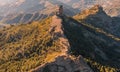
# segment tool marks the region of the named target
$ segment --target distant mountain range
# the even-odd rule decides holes
[[[11,24],[24,23],[28,23],[33,21],[40,20],[47,17],[51,15],[53,15],[53,14],[55,10],[55,6],[59,4],[59,5],[63,5],[65,9],[64,9],[66,14],[70,16],[72,16],[87,8],[89,8],[94,5],[97,4],[99,4],[103,6],[105,11],[106,11],[106,13],[112,16],[119,16],[120,14],[120,5],[119,7],[120,2],[115,0],[109,1],[111,0],[106,1],[102,0],[101,1],[95,0],[65,0],[67,1],[61,0],[17,0],[19,1],[14,1],[11,3],[3,5],[0,6],[1,11],[0,12],[0,22],[4,23],[5,24]]]
[[[55,0],[34,0],[36,1],[32,0],[24,0],[21,4],[21,1],[19,4],[19,1],[16,5],[16,2],[14,3],[2,6],[0,6],[1,12],[0,10],[1,15],[6,15],[14,13],[32,13],[38,11],[40,11],[44,9],[49,7],[50,6],[55,6],[56,4],[60,4],[65,5],[65,8],[67,6],[68,8],[68,6],[59,1]]]
[[[104,9],[107,13],[108,14],[111,16],[119,16],[120,14],[120,1],[118,0],[69,0],[63,1],[65,0],[58,0],[61,1],[66,4],[73,7],[74,8],[81,9],[79,10],[84,10],[84,9],[92,7],[94,5],[98,4],[104,7]]]
[[[20,4],[16,6],[17,5],[10,6],[12,5],[9,5],[2,7],[3,11],[3,13],[0,13],[4,15],[0,17],[1,22],[9,24],[25,23],[28,23],[33,21],[40,20],[47,17],[52,15],[54,14],[56,9],[56,5],[63,5],[64,7],[64,11],[66,15],[72,16],[79,12],[79,10],[73,8],[59,1],[53,0],[26,0],[22,3],[20,3]]]
[[[112,9],[115,8],[119,8],[120,1],[116,0],[106,0],[108,1],[104,0],[65,0],[67,1],[61,0],[35,0],[37,1],[31,0],[20,0],[16,1],[11,2],[13,3],[6,4],[2,6],[0,6],[1,10],[0,12],[3,13],[1,12],[6,12],[7,9],[7,13],[9,9],[10,10],[9,13],[11,11],[12,12],[27,11],[29,9],[33,10],[31,8],[35,7],[33,8],[37,7],[38,9],[37,9],[38,11],[40,7],[41,8],[45,6],[44,5],[42,6],[37,6],[41,4],[41,5],[45,3],[46,2],[51,2],[55,4],[58,3],[62,2],[74,8],[79,8],[79,9],[83,8],[83,9],[87,7],[91,7],[93,5],[98,4],[102,5],[106,8]]]

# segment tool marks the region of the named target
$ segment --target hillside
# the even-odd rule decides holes
[[[114,19],[114,24],[113,22],[113,18],[112,18],[109,16],[103,11],[101,6],[95,6],[82,12],[73,17],[74,19],[78,21],[78,25],[79,24],[86,28],[87,29],[83,29],[79,31],[77,29],[72,33],[70,34],[78,36],[77,41],[75,42],[74,38],[75,38],[77,38],[73,36],[73,38],[69,37],[69,38],[73,40],[73,42],[71,44],[76,47],[76,49],[76,51],[74,53],[78,55],[82,53],[84,57],[86,57],[84,56],[90,57],[94,60],[101,64],[117,68],[119,69],[120,67],[119,57],[120,57],[119,55],[120,51],[119,53],[120,48],[119,44],[120,42],[120,38],[118,34],[117,34],[119,31],[112,28],[119,28],[119,21],[118,23],[119,18]],[[78,33],[83,33],[83,35],[79,35]],[[82,45],[77,44],[79,45],[76,46],[76,43],[79,43]],[[85,49],[85,50],[85,51],[79,51],[81,50]],[[89,50],[87,51],[87,50],[86,49],[91,49]],[[89,55],[88,53],[89,51],[90,53]],[[68,27],[69,28],[65,30],[67,30],[70,28]],[[70,29],[72,29],[71,27]],[[70,36],[69,34],[68,36]],[[75,43],[74,45],[73,43],[74,43]],[[79,50],[77,49],[81,49]],[[87,52],[86,54],[86,50]],[[76,34],[73,34],[74,33]]]
[[[39,22],[34,22],[30,24],[14,26],[0,30],[0,72],[4,72],[8,71],[9,72],[14,72],[21,71],[19,72],[30,71],[37,71],[42,70],[42,72],[45,72],[46,68],[52,70],[54,69],[48,66],[52,66],[54,64],[58,65],[58,67],[61,67],[61,65],[66,68],[66,72],[71,72],[75,70],[77,71],[79,70],[81,71],[86,70],[92,72],[92,71],[89,67],[85,62],[82,57],[83,56],[77,57],[75,57],[67,54],[68,51],[70,47],[69,44],[68,39],[66,38],[62,29],[62,19],[56,16],[51,17],[46,19]],[[62,63],[60,63],[61,58],[63,60],[63,63]],[[72,64],[72,66],[70,69],[70,64]],[[65,63],[69,65],[66,65],[62,64]],[[68,63],[71,62],[73,63]],[[81,66],[78,65],[80,64]],[[73,66],[74,64],[74,68]]]
[[[44,20],[41,22],[35,22],[31,24],[24,25],[12,26],[8,28],[6,28],[2,30],[0,30],[0,72],[11,71],[9,72],[24,71],[28,71],[28,70],[37,66],[43,62],[45,61],[43,61],[46,56],[44,53],[48,54],[45,52],[48,51],[48,53],[53,50],[55,50],[55,46],[56,42],[51,42],[51,35],[50,37],[47,31],[49,26],[49,25],[51,21],[50,17],[49,19]],[[47,50],[50,48],[51,48],[51,50]],[[56,51],[59,50],[58,48]],[[52,44],[52,49],[51,47]]]
[[[92,25],[98,28],[100,28],[106,31],[107,32],[112,34],[118,37],[120,37],[119,30],[120,24],[120,20],[119,22],[120,18],[118,17],[111,17],[108,15],[106,13],[103,9],[104,8],[98,5],[93,6],[92,8],[84,10],[84,11],[80,13],[73,17],[78,20],[86,23],[90,25]]]

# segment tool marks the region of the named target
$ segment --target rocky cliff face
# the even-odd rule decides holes
[[[82,72],[80,71],[85,72],[93,72],[83,59],[83,58],[82,56],[76,57],[70,55],[69,53],[70,45],[68,40],[64,34],[64,30],[63,32],[64,29],[62,24],[62,20],[61,18],[57,16],[53,16],[52,19],[51,27],[49,31],[53,38],[54,39],[59,39],[59,43],[61,46],[60,50],[61,52],[59,55],[55,56],[53,60],[47,63],[44,63],[46,64],[40,66],[35,69],[31,70],[33,72]]]

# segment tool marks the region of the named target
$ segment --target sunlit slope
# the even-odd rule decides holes
[[[56,52],[59,54],[59,44],[57,44],[59,41],[57,39],[53,41],[52,38],[52,37],[48,31],[50,27],[51,19],[52,18],[48,18],[39,22],[34,22],[30,24],[14,26],[9,27],[2,30],[0,30],[0,72],[6,72],[4,71],[15,72],[20,71],[24,72],[25,71],[29,71],[29,70],[34,68],[40,65],[45,63],[47,61],[44,61],[47,55],[53,53],[53,55],[56,55],[55,51]]]

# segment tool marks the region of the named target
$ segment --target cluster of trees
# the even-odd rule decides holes
[[[36,67],[46,62],[44,61],[48,53],[59,51],[58,44],[59,46],[57,39],[56,41],[52,41],[52,38],[48,31],[50,26],[51,20],[51,18],[48,18],[39,22],[34,22],[30,24],[23,25],[23,24],[15,26],[12,26],[9,28],[4,29],[0,31],[0,72],[16,72],[20,71],[21,72],[25,72],[35,68]]]
[[[87,61],[88,65],[92,67],[91,68],[94,70],[92,71],[99,72],[115,72],[119,71],[119,69],[112,67],[108,66],[110,65],[106,66],[101,64],[95,61],[90,59],[91,58],[85,58],[85,61]]]

